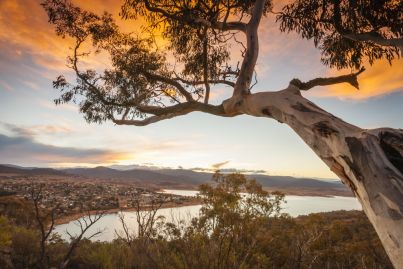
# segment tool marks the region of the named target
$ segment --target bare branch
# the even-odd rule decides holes
[[[84,221],[79,220],[76,221],[80,224],[79,225],[81,230],[79,235],[72,236],[69,232],[68,234],[70,237],[71,241],[68,252],[66,254],[63,259],[63,261],[60,266],[61,269],[63,269],[67,267],[70,261],[72,255],[78,246],[84,235],[90,228],[104,216],[106,212],[104,211],[98,211],[93,215],[95,216],[91,217],[91,213],[89,211],[87,215],[81,219]],[[88,236],[86,237],[89,239],[93,238],[93,237],[102,233],[102,232],[103,231],[99,230]],[[85,223],[85,227],[83,224],[83,221]]]
[[[49,263],[49,258],[47,255],[46,241],[48,240],[54,228],[55,222],[56,213],[59,208],[59,204],[55,205],[47,214],[41,214],[40,205],[41,201],[43,197],[43,189],[42,184],[39,184],[39,188],[37,190],[34,185],[31,188],[30,193],[31,199],[34,205],[35,214],[35,218],[41,235],[40,242],[40,254],[36,263],[39,266],[45,266],[46,263]],[[47,226],[47,222],[50,217],[50,222]]]
[[[130,234],[129,227],[128,227],[126,222],[124,216],[123,212],[121,211],[119,215],[119,219],[122,225],[123,230],[125,238],[123,238],[126,243],[130,246],[131,246],[133,237]],[[119,238],[122,238],[121,234],[116,231],[115,232]]]
[[[363,66],[359,71],[347,75],[343,75],[335,77],[321,78],[316,78],[307,82],[302,82],[298,79],[294,79],[290,81],[290,85],[291,84],[297,87],[301,90],[307,91],[308,90],[314,87],[319,86],[323,86],[336,84],[341,83],[348,83],[354,87],[358,89],[359,89],[359,86],[357,78],[358,74],[359,75],[366,70]]]

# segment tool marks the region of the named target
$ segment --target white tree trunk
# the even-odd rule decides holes
[[[301,96],[299,89],[291,84],[287,89],[277,92],[265,92],[248,95],[242,102],[235,102],[235,107],[225,109],[260,117],[270,117],[288,125],[296,132],[345,184],[349,186],[361,203],[364,211],[376,230],[382,243],[396,269],[403,268],[403,130],[399,130],[387,128],[367,130],[347,123],[320,108]]]

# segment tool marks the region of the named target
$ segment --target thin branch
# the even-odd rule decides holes
[[[187,16],[179,16],[176,14],[170,13],[163,9],[156,6],[151,5],[150,1],[145,0],[144,3],[145,6],[148,11],[158,13],[167,18],[178,21],[184,22],[190,25],[195,24],[199,24],[205,26],[209,28],[215,29],[223,31],[227,31],[236,30],[246,32],[246,24],[242,22],[232,22],[210,21],[203,18],[194,18]]]
[[[316,78],[307,82],[302,82],[298,79],[294,79],[290,81],[290,85],[291,84],[295,86],[301,90],[306,91],[314,87],[319,86],[323,86],[336,84],[341,83],[348,83],[354,87],[358,89],[359,89],[359,86],[357,78],[358,74],[359,75],[366,70],[363,66],[359,71],[347,75],[343,75],[335,77],[321,78]]]
[[[144,76],[150,79],[153,79],[158,81],[163,82],[172,86],[173,86],[184,96],[187,101],[194,101],[194,100],[191,94],[178,82],[174,79],[173,79],[163,76],[160,75],[147,72],[143,72]]]
[[[82,220],[84,221],[79,220],[76,221],[80,224],[79,225],[81,230],[79,235],[73,236],[69,233],[67,234],[70,236],[71,242],[69,248],[69,249],[63,259],[63,261],[60,265],[60,269],[62,269],[66,268],[70,261],[71,257],[71,256],[78,246],[84,235],[88,230],[104,216],[106,212],[104,211],[97,211],[92,219],[90,211]],[[97,235],[101,234],[102,232],[100,229],[89,236],[86,238],[90,239]],[[85,223],[85,227],[83,224],[83,221]]]
[[[123,104],[115,103],[117,102],[107,100],[98,88],[97,86],[87,80],[82,74],[79,70],[78,65],[78,55],[79,57],[78,51],[81,45],[85,41],[81,40],[77,40],[76,45],[74,48],[74,52],[72,61],[73,63],[72,67],[76,74],[78,78],[80,78],[98,98],[103,104],[108,105],[123,106],[134,105],[138,105],[133,101],[128,101]],[[146,78],[155,80],[174,86],[178,90],[180,94],[184,96],[187,101],[194,101],[194,100],[190,92],[187,91],[179,82],[174,79],[160,75],[144,71],[142,73]],[[179,102],[178,100],[171,96],[175,101]]]
[[[344,38],[349,39],[354,41],[358,41],[363,42],[361,41],[367,42],[371,42],[381,46],[399,47],[403,47],[403,38],[390,38],[390,39],[382,37],[381,35],[375,32],[366,32],[362,33],[355,33],[341,34]]]
[[[216,79],[214,80],[208,80],[207,82],[210,84],[225,84],[234,88],[235,84],[234,82],[223,79]],[[191,81],[183,79],[184,78],[177,77],[176,80],[180,81],[188,85],[194,86],[199,85],[201,85],[205,83],[205,81]],[[234,75],[235,75],[235,72],[231,73]],[[230,74],[229,72],[228,74]]]

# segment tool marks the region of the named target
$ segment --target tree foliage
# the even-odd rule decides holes
[[[235,99],[250,93],[258,53],[258,37],[257,30],[262,16],[269,15],[272,10],[272,2],[259,0],[241,1],[234,0],[208,1],[152,1],[126,0],[122,7],[121,16],[125,19],[145,19],[147,26],[141,35],[122,33],[110,14],[99,15],[81,9],[68,1],[58,0],[47,0],[41,3],[48,14],[49,22],[55,26],[57,35],[74,39],[74,46],[67,62],[76,74],[76,83],[71,83],[61,74],[52,85],[63,93],[55,100],[56,104],[74,101],[79,104],[80,111],[88,122],[112,121],[117,124],[137,125],[141,126],[197,111],[223,116],[234,116],[240,114],[224,107],[226,101],[218,105],[209,105],[210,91],[214,85],[221,84],[233,88],[234,105],[241,101]],[[358,69],[366,57],[371,64],[378,59],[384,58],[390,61],[399,56],[399,50],[402,40],[402,5],[401,1],[385,0],[381,1],[301,0],[286,6],[277,17],[281,31],[297,31],[304,38],[313,39],[315,44],[322,52],[322,61],[333,68],[354,67]],[[109,55],[110,64],[104,71],[82,68],[83,59],[89,55],[88,46],[93,46],[93,51]],[[156,32],[161,35],[168,45],[161,49],[155,41]],[[231,52],[233,45],[239,45],[243,51],[240,58],[234,57]],[[311,86],[349,82],[345,78]]]
[[[322,62],[331,67],[335,67],[339,69],[348,67],[359,69],[363,62],[368,61],[371,65],[375,60],[386,59],[390,62],[394,59],[400,57],[399,48],[403,47],[403,1],[383,0],[378,1],[366,0],[298,0],[284,7],[277,17],[281,31],[295,31],[307,39],[313,39],[314,43],[322,52]]]
[[[182,113],[188,113],[194,110],[212,111],[213,115],[222,113],[219,108],[204,106],[198,101],[204,99],[204,103],[208,104],[209,85],[221,83],[232,86],[231,76],[236,76],[237,72],[227,63],[229,58],[228,40],[235,35],[221,29],[226,27],[238,31],[243,30],[245,24],[241,22],[226,22],[230,15],[247,16],[254,1],[179,1],[172,5],[167,1],[126,1],[122,9],[123,18],[137,18],[142,15],[148,20],[151,28],[162,28],[162,34],[169,42],[168,50],[176,56],[176,62],[184,67],[180,71],[166,61],[166,53],[158,49],[153,40],[152,36],[147,38],[120,32],[111,15],[106,13],[101,16],[83,10],[69,2],[58,0],[49,0],[42,3],[49,16],[49,22],[54,24],[58,35],[73,38],[75,43],[72,54],[68,59],[69,65],[75,72],[77,77],[76,84],[69,83],[64,76],[59,76],[53,84],[55,88],[61,90],[62,94],[60,98],[55,100],[56,104],[73,101],[79,103],[80,109],[87,121],[99,123],[110,119],[117,122],[115,116],[120,115],[124,119],[140,119],[153,114],[152,123],[158,116],[168,114],[178,110]],[[78,61],[90,53],[79,51],[86,41],[90,41],[96,52],[105,52],[110,56],[111,67],[100,73],[93,69],[81,70]],[[264,10],[270,9],[270,1],[268,1]],[[170,104],[176,105],[173,109],[166,106]],[[225,21],[219,23],[220,18]]]

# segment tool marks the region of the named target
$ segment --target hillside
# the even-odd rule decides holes
[[[184,188],[195,188],[199,185],[210,181],[212,177],[212,173],[202,172],[197,172],[185,169],[143,169],[119,170],[106,167],[98,167],[94,168],[76,168],[64,169],[63,171],[70,174],[78,175],[107,180],[128,181],[151,184],[163,187]],[[319,195],[340,195],[351,196],[351,191],[339,181],[334,182],[308,178],[297,178],[289,176],[273,176],[258,174],[251,174],[246,177],[256,179],[262,186],[271,190],[279,190],[290,194]]]
[[[42,176],[59,176],[77,178],[84,180],[101,180],[130,183],[134,183],[143,186],[153,186],[159,188],[196,189],[198,185],[210,182],[213,173],[203,172],[197,172],[185,169],[149,169],[140,167],[135,169],[125,170],[99,166],[94,168],[69,168],[60,170],[48,168],[30,168],[20,167],[13,165],[0,165],[0,174],[7,175]],[[253,178],[265,188],[271,191],[281,191],[288,194],[303,195],[333,195],[352,196],[351,191],[339,181],[327,181],[309,178],[297,178],[289,176],[274,176],[259,174],[246,175],[249,178]]]
[[[50,168],[28,168],[14,165],[10,165],[0,164],[0,174],[11,174],[29,176],[51,175],[56,176],[67,176],[67,174],[62,171]]]

